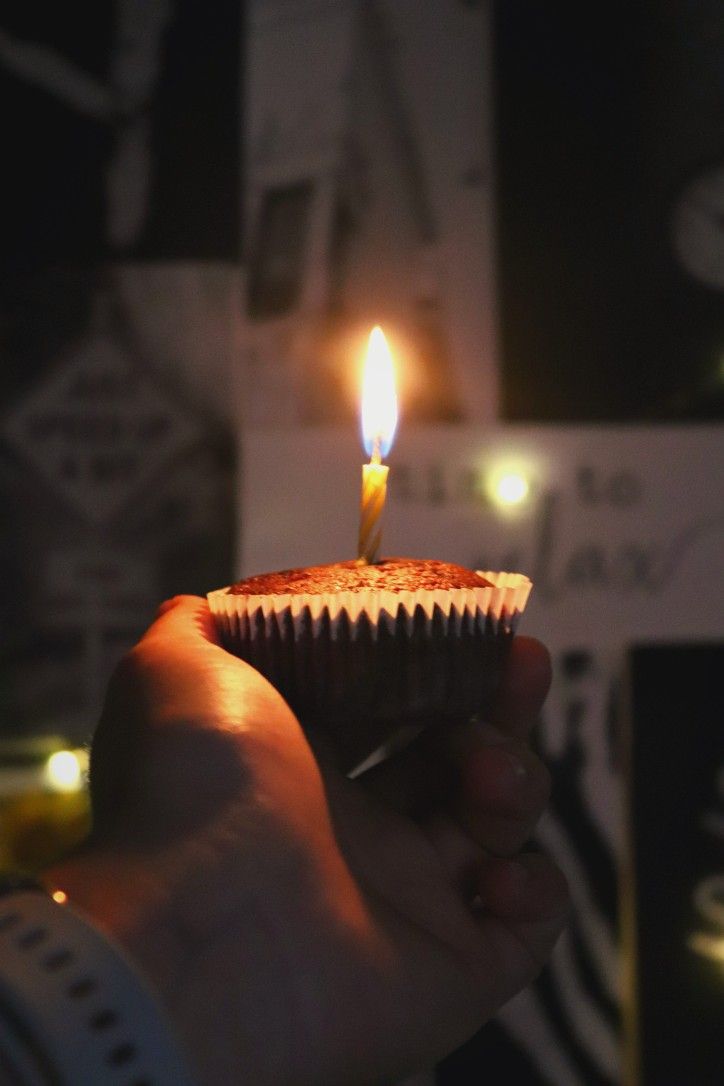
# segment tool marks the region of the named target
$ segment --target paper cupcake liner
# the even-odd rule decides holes
[[[334,639],[343,627],[354,639],[357,630],[371,628],[373,638],[378,630],[398,625],[401,615],[411,634],[415,616],[422,612],[430,630],[435,615],[442,614],[447,618],[450,632],[459,632],[466,617],[481,627],[514,631],[532,587],[528,577],[517,573],[477,571],[481,577],[490,582],[490,587],[444,590],[395,592],[383,590],[306,594],[235,595],[227,588],[209,592],[208,601],[219,628],[228,638],[245,640],[268,636],[279,623],[280,615],[291,619],[291,634],[295,639],[311,627],[316,632],[325,629]]]
[[[332,731],[345,751],[350,764],[372,752],[390,733],[390,726],[443,718],[462,718],[489,706],[499,682],[503,660],[532,586],[522,574],[481,572],[491,587],[445,591],[390,592],[373,590],[315,596],[286,594],[263,596],[232,595],[224,588],[207,595],[224,647],[253,665],[278,689],[302,721]]]

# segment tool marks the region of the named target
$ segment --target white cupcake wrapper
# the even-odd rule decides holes
[[[394,592],[383,590],[306,594],[236,595],[226,588],[208,592],[209,607],[225,639],[232,642],[240,638],[254,640],[269,635],[278,625],[279,615],[289,615],[296,640],[311,629],[316,634],[325,626],[335,640],[343,623],[346,635],[354,640],[362,627],[374,635],[381,624],[389,628],[397,625],[401,616],[405,619],[408,633],[412,633],[415,615],[425,614],[427,633],[432,629],[433,615],[444,615],[450,632],[459,633],[464,623],[494,634],[514,633],[533,585],[527,576],[518,573],[478,571],[480,576],[491,583],[488,587],[445,590]]]

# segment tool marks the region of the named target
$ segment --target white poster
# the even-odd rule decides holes
[[[555,649],[575,643],[610,647],[636,640],[669,640],[714,637],[724,635],[724,585],[721,574],[724,531],[724,435],[718,427],[544,427],[438,428],[405,430],[404,419],[393,451],[383,529],[383,554],[444,559],[472,567],[518,570],[531,576],[535,586],[524,620],[525,631],[540,636]],[[244,573],[355,558],[361,467],[364,457],[355,427],[342,430],[248,431],[242,447],[242,486],[239,570]]]

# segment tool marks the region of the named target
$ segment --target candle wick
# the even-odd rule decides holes
[[[381,440],[379,435],[376,435],[374,442],[370,462],[371,463],[377,465],[381,464],[382,459],[381,454]]]

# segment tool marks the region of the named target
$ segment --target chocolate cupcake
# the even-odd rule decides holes
[[[532,584],[522,574],[478,572],[440,561],[392,558],[368,566],[355,561],[262,574],[208,594],[209,603],[225,647],[254,666],[280,691],[303,724],[326,731],[347,768],[369,755],[399,727],[465,719],[474,712],[486,712],[498,686],[502,663]]]

